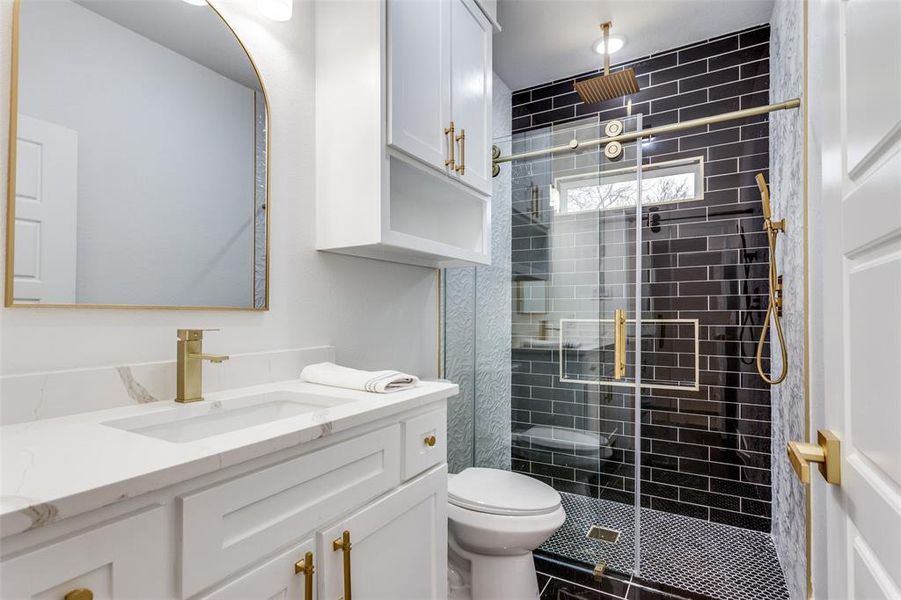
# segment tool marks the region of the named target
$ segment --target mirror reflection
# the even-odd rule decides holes
[[[213,8],[177,0],[21,0],[18,5],[18,32],[16,96],[14,194],[10,194],[10,218],[15,218],[9,250],[14,252],[14,278],[7,282],[6,305],[119,305],[267,309],[267,107],[262,85],[244,47]]]

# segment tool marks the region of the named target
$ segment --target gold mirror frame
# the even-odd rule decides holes
[[[237,33],[217,8],[208,2],[209,7],[236,39],[247,57],[259,82],[264,101],[266,124],[266,173],[265,208],[266,237],[265,286],[263,307],[190,306],[122,304],[64,304],[14,303],[14,277],[16,166],[18,106],[19,34],[20,7],[23,0],[14,0],[12,22],[10,84],[6,229],[4,308],[42,309],[46,308],[117,309],[210,311],[239,311],[264,312],[269,310],[270,295],[271,231],[270,171],[271,137],[271,117],[269,100],[264,81],[256,64],[246,46]]]

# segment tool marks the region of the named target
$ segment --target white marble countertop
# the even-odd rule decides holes
[[[387,394],[378,394],[323,386],[297,381],[287,381],[209,394],[203,402],[223,401],[248,395],[279,391],[291,391],[314,395],[338,404],[311,412],[189,442],[175,443],[105,425],[107,421],[145,415],[191,405],[177,405],[172,402],[156,402],[0,427],[0,453],[2,460],[0,479],[0,536],[5,537],[213,472],[252,459],[458,394],[458,386],[445,382],[421,382],[416,388]]]

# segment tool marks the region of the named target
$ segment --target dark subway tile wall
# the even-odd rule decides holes
[[[699,319],[699,391],[642,389],[641,408],[642,433],[639,445],[634,440],[634,397],[622,388],[560,381],[560,354],[555,348],[534,348],[540,319],[552,327],[562,318],[597,316],[597,296],[627,297],[630,274],[635,269],[634,215],[611,211],[561,216],[549,207],[549,178],[568,169],[590,166],[591,157],[562,157],[513,164],[513,282],[545,281],[549,298],[546,314],[514,314],[513,365],[513,467],[565,491],[633,503],[635,450],[641,451],[641,501],[647,507],[756,530],[770,530],[770,393],[757,375],[754,357],[767,303],[767,248],[754,174],[768,171],[768,119],[763,116],[661,136],[643,146],[645,164],[697,156],[704,156],[705,199],[643,209],[642,314],[644,319]],[[769,26],[764,25],[647,57],[625,65],[635,68],[642,90],[631,98],[633,114],[641,111],[645,128],[768,103]],[[586,73],[513,93],[514,144],[535,132],[570,123],[601,123],[627,115],[626,98],[585,106],[573,92],[572,81],[597,74]],[[694,342],[685,348],[686,330],[646,328],[643,332],[643,377],[678,380],[694,376]],[[612,345],[593,352],[567,352],[563,367],[591,375],[609,372],[612,353]],[[558,428],[588,435],[547,443],[529,434],[537,427]],[[551,329],[545,336],[553,340],[559,333]]]

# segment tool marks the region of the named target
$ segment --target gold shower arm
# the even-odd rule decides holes
[[[784,102],[758,107],[729,112],[702,118],[625,133],[619,135],[578,142],[571,142],[564,145],[543,149],[497,157],[492,160],[495,165],[516,160],[532,158],[569,152],[580,149],[603,146],[613,142],[627,142],[649,137],[693,128],[705,125],[718,123],[765,114],[772,112],[798,108],[801,103],[801,99],[796,98]]]

